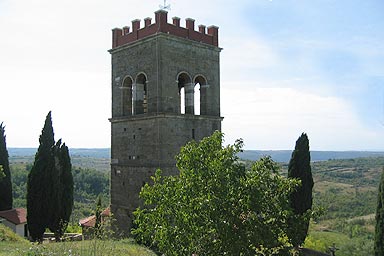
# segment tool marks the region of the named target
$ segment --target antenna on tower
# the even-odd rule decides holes
[[[167,3],[167,0],[164,0],[164,5],[159,5],[159,6],[161,10],[171,10],[170,4],[167,5],[166,1]]]

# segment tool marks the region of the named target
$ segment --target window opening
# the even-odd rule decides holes
[[[182,73],[178,75],[177,83],[178,81],[179,99],[179,113],[184,114],[194,114],[194,85],[195,84],[191,83],[191,79],[187,73]]]
[[[179,92],[180,98],[180,112],[181,114],[185,114],[185,96],[184,87],[183,87],[179,89],[181,90]]]
[[[144,74],[141,74],[137,76],[136,82],[133,86],[133,101],[132,99],[133,105],[133,112],[135,115],[138,114],[143,114],[148,112],[147,105],[148,107],[147,96],[147,82],[146,78]]]
[[[196,89],[195,91],[197,92],[195,95],[195,113],[198,115],[206,115],[207,113],[207,106],[208,102],[207,97],[207,91],[208,87],[206,79],[201,75],[200,75],[195,78],[194,82]]]
[[[133,83],[131,78],[130,77],[126,77],[124,80],[122,90],[122,115],[124,116],[131,115],[132,113],[132,87]]]
[[[195,107],[194,114],[196,115],[200,115],[201,101],[200,94],[201,96],[201,88],[200,83],[197,83],[195,86],[194,103],[194,109]]]

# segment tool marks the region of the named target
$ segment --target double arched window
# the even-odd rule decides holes
[[[147,76],[143,73],[139,73],[136,78],[134,83],[132,77],[128,76],[124,78],[122,90],[122,113],[124,116],[131,115],[144,114],[148,112],[147,99]]]
[[[179,107],[180,105],[179,113],[183,114],[206,115],[207,113],[207,87],[208,87],[206,78],[202,75],[198,75],[192,80],[188,73],[184,72],[178,74],[177,78],[179,94]]]
[[[171,89],[171,94],[174,96],[164,97],[157,96],[152,94],[152,99],[166,98],[168,100],[162,103],[165,105],[169,104],[170,108],[166,108],[168,105],[163,108],[167,111],[174,112],[181,114],[198,115],[207,115],[208,101],[208,87],[207,80],[204,75],[199,74],[192,78],[187,72],[180,72],[177,76],[177,89]],[[121,115],[126,116],[139,115],[148,113],[148,86],[147,88],[148,80],[146,74],[140,71],[134,78],[131,76],[127,76],[123,79],[121,97]]]

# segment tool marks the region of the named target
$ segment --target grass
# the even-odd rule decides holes
[[[22,242],[26,241],[26,240],[16,234],[9,228],[2,224],[0,224],[0,245],[5,242]]]
[[[156,254],[144,247],[138,245],[132,240],[127,239],[118,241],[110,240],[92,240],[72,242],[47,243],[38,245],[38,244],[27,242],[0,242],[0,256],[17,256],[24,255],[29,256],[48,255],[89,256],[113,256],[117,255],[140,256],[155,256]]]
[[[113,256],[117,255],[138,256],[155,256],[156,254],[146,248],[136,244],[133,239],[115,240],[100,240],[96,239],[92,240],[71,242],[47,243],[40,244],[32,243],[25,239],[15,234],[13,231],[1,224],[0,225],[0,256],[36,256],[55,255],[60,256],[64,255],[71,256]]]
[[[369,255],[373,255],[373,240],[360,237],[352,238],[342,233],[329,231],[325,232],[317,231],[311,231],[305,242],[304,247],[323,252],[329,252],[329,248],[334,246],[339,250],[335,251],[337,256],[354,256]]]

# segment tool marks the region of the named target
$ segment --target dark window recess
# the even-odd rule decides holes
[[[192,139],[195,139],[195,129],[192,129]]]
[[[127,130],[127,128],[124,128],[124,132],[128,131]]]
[[[128,156],[129,160],[131,160],[131,156]]]
[[[141,130],[143,128],[138,128],[138,130]]]
[[[125,186],[125,182],[123,182],[122,185]]]
[[[136,137],[135,138],[135,133],[133,136],[134,141]]]

